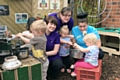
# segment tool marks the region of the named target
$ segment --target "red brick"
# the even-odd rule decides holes
[[[112,8],[119,8],[119,5],[113,5]]]
[[[120,15],[115,16],[118,18],[120,18]]]
[[[116,17],[115,22],[120,22],[120,19],[118,17],[117,19]]]
[[[116,15],[116,12],[112,11],[111,13],[113,13],[110,15]]]
[[[114,2],[120,2],[120,0],[111,0]]]
[[[107,5],[106,9],[107,8],[111,8],[111,5]]]
[[[111,3],[112,5],[112,10],[108,18],[103,22],[102,21],[102,25],[111,26],[109,25],[114,25],[116,27],[120,27],[120,0],[112,0],[112,3],[111,0],[106,0],[107,2],[107,7],[106,11],[102,14],[102,19],[106,18],[106,17],[108,14],[111,8]]]
[[[117,24],[115,27],[119,28],[120,26],[120,24]]]
[[[107,2],[111,2],[111,0],[106,0]]]
[[[115,15],[110,15],[112,19],[113,18],[117,18],[117,16]]]
[[[112,19],[110,18],[108,18],[107,21],[112,22]]]

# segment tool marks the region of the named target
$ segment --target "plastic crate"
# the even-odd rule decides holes
[[[97,67],[93,69],[87,69],[80,67],[79,66],[76,70],[77,77],[76,75],[76,80],[100,80],[100,79],[102,72],[102,60],[99,60],[98,63],[99,64],[98,67]]]

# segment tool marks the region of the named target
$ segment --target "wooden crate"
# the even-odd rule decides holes
[[[31,57],[28,58],[23,60],[21,60],[22,64],[22,66],[14,70],[10,70],[4,71],[0,70],[1,76],[1,80],[42,80],[41,65],[41,63],[37,60]]]

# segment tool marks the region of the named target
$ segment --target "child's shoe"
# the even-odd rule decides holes
[[[72,73],[74,71],[74,67],[73,63],[70,67]]]
[[[76,77],[76,73],[74,72],[72,72],[71,75],[72,77]]]
[[[72,69],[74,69],[74,65],[73,64],[69,67]]]

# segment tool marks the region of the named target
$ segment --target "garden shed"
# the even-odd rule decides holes
[[[21,23],[14,21],[16,20],[15,15],[20,13],[23,14],[24,14],[28,17],[33,17],[31,16],[35,17],[39,16],[39,17],[43,18],[44,16],[49,14],[50,13],[54,12],[58,12],[62,7],[67,6],[67,0],[59,0],[60,4],[59,2],[59,7],[56,9],[52,8],[51,10],[50,7],[50,0],[46,0],[48,1],[46,4],[47,8],[41,7],[43,8],[39,8],[40,4],[42,4],[42,2],[39,2],[43,0],[36,0],[38,1],[34,0],[1,0],[0,5],[7,6],[9,9],[9,15],[1,15],[0,18],[0,25],[6,25],[11,32],[14,33],[23,32],[21,31],[25,30],[26,22]],[[56,1],[57,0],[53,0],[53,1],[53,3],[55,3],[54,1]]]

